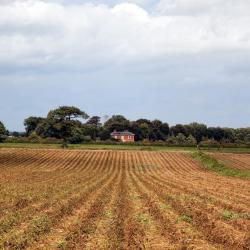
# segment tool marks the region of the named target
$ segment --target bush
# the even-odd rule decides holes
[[[88,136],[84,136],[83,141],[86,142],[91,142],[92,141],[91,136],[87,135]]]
[[[166,141],[168,145],[175,145],[176,143],[176,137],[175,136],[172,136],[168,137]]]
[[[201,146],[199,147],[219,147],[221,146],[219,142],[213,139],[209,139],[201,141],[199,145]]]
[[[186,136],[184,134],[180,133],[178,133],[178,135],[176,137],[176,143],[179,145],[185,145],[186,143]]]
[[[7,138],[7,136],[5,135],[0,135],[0,143],[4,142]]]
[[[28,139],[30,142],[39,143],[41,139],[35,132],[32,132],[28,138]]]
[[[144,146],[149,146],[153,143],[151,142],[147,139],[143,139],[142,143],[140,143]]]
[[[78,136],[77,134],[77,136],[73,136],[69,138],[68,139],[67,141],[72,144],[79,144],[83,142],[84,140],[84,136],[82,135]]]
[[[186,145],[190,146],[194,146],[197,145],[197,142],[195,138],[191,135],[189,135],[186,139]]]
[[[39,139],[36,137],[7,137],[5,141],[7,143],[34,143],[51,144],[58,144],[62,143],[62,139],[58,139],[49,137],[47,138],[43,138],[39,137]]]

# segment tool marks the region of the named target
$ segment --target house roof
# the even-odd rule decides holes
[[[118,136],[121,135],[119,136],[123,135],[127,135],[134,136],[134,134],[128,131],[115,131],[111,133],[111,136],[116,136],[114,135]]]

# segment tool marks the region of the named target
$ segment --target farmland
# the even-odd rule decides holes
[[[208,170],[192,158],[188,152],[133,151],[91,150],[26,149],[7,149],[1,148],[0,156],[0,249],[250,249],[250,180],[241,178],[224,176]]]
[[[250,154],[242,154],[224,153],[211,153],[212,156],[221,162],[231,167],[242,170],[250,170]]]

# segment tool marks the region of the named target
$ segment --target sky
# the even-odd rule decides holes
[[[10,131],[23,131],[23,120],[30,116],[46,116],[49,110],[65,105],[75,105],[90,115],[109,116],[120,113],[132,121],[141,118],[159,119],[172,125],[179,123],[201,122],[211,126],[234,127],[250,127],[250,0],[143,0],[133,1],[111,0],[102,1],[64,0],[0,0],[0,119]]]

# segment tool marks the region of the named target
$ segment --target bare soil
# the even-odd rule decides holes
[[[223,176],[206,170],[187,153],[181,152],[112,151],[106,151],[35,149],[0,149],[0,249],[153,249],[157,250],[166,249],[250,249],[250,180]],[[233,166],[242,169],[249,169],[250,156],[242,154],[236,155],[227,153],[216,156],[220,160],[228,162]]]

